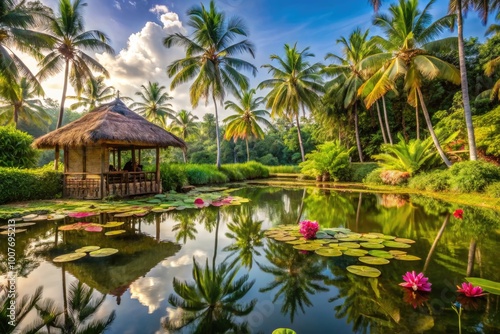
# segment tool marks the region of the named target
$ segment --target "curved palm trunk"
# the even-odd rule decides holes
[[[448,166],[446,167],[451,167],[452,164],[446,156],[444,152],[439,143],[439,141],[434,131],[425,103],[423,99],[423,96],[421,91],[420,88],[417,88],[417,94],[418,94],[421,106],[427,125],[435,146],[444,163]]]
[[[214,274],[215,274],[215,268],[217,252],[218,242],[218,234],[220,219],[220,211],[218,208],[217,213],[216,225],[215,236],[215,242],[214,249],[213,262],[212,266]]]
[[[419,122],[418,107],[418,103],[417,106],[415,108],[416,125],[416,137],[418,141],[420,138],[420,127]]]
[[[467,130],[469,148],[470,160],[477,160],[477,154],[474,131],[470,106],[468,87],[467,73],[464,47],[463,28],[462,3],[462,0],[458,0],[457,3],[458,45],[460,73],[461,81],[462,96],[464,109],[464,113]]]
[[[442,236],[450,218],[450,214],[447,214],[443,223],[433,243],[426,259],[425,262],[422,272],[425,272],[429,264],[438,242]]]
[[[217,168],[220,169],[221,165],[221,161],[220,146],[220,137],[219,130],[218,115],[217,102],[215,98],[215,95],[213,95],[213,99],[215,108],[215,112],[216,138],[217,154],[216,163]]]
[[[187,163],[187,159],[186,150],[184,149],[182,149],[183,159],[184,163]]]
[[[250,160],[249,147],[248,140],[248,136],[246,139],[245,137],[246,143],[247,158],[247,162],[251,161]]]
[[[382,96],[382,100],[384,115],[385,120],[386,128],[388,139],[390,144],[393,145],[393,141],[392,138],[388,121],[387,111],[386,106],[385,100],[385,96]]]
[[[470,242],[469,250],[468,254],[467,271],[466,276],[468,277],[472,276],[474,267],[476,250],[477,242],[473,237]]]
[[[363,158],[360,140],[358,125],[358,118],[357,107],[357,103],[355,103],[353,107],[354,111],[354,112],[355,132],[357,148],[358,150],[360,162],[363,162]]]
[[[16,103],[14,106],[14,112],[13,119],[14,117],[15,128],[18,129],[19,114],[20,108]]]
[[[379,122],[379,124],[383,138],[384,144],[387,144],[387,138],[385,133],[384,128],[380,111],[380,109],[379,104],[377,99],[376,104],[377,114]]]
[[[302,139],[300,129],[299,116],[297,112],[296,115],[296,120],[297,126],[298,138],[300,150],[302,162],[306,161],[305,160],[305,156]]]
[[[62,96],[58,120],[57,124],[56,129],[60,128],[62,124],[64,113],[64,107],[66,96],[67,86],[68,82],[69,64],[69,60],[66,60],[65,69],[64,80]]]

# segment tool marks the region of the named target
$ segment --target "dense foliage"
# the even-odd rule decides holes
[[[305,175],[316,177],[320,176],[326,179],[332,179],[336,181],[349,179],[350,173],[350,154],[354,148],[348,149],[342,145],[339,141],[333,141],[318,145],[317,149],[306,155],[306,161],[300,163],[301,169],[301,173]]]
[[[33,137],[21,131],[17,130],[13,127],[0,126],[0,167],[7,167],[30,168],[36,166],[38,154],[36,150],[31,147]]]

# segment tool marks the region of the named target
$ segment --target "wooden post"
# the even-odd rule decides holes
[[[159,146],[156,146],[156,175],[155,179],[156,183],[156,191],[159,193],[161,193],[161,189],[160,172],[160,159],[159,155],[160,151]]]
[[[141,164],[141,150],[139,147],[138,152],[138,165]]]
[[[118,149],[118,167],[116,169],[117,171],[121,171],[122,170],[121,163],[121,149]]]
[[[69,150],[68,146],[64,146],[63,150],[64,154],[64,168],[63,187],[63,197],[69,196],[68,195],[67,190],[66,173],[69,169]]]
[[[54,170],[58,171],[59,159],[59,145],[56,145],[55,148],[55,153],[54,166]]]
[[[133,145],[132,148],[132,172],[135,172],[136,171],[135,158],[136,158],[135,155],[135,149]]]
[[[104,196],[104,177],[105,167],[105,154],[106,150],[104,146],[102,146],[101,149],[101,166],[100,185],[100,198],[101,200]]]
[[[117,169],[116,162],[116,157],[115,155],[116,151],[113,147],[112,151],[113,161],[113,168],[114,166],[115,170],[119,170],[119,166]]]
[[[83,153],[82,155],[83,173],[87,173],[86,172],[87,170],[86,167],[86,146],[84,146],[82,147]],[[82,179],[86,179],[86,175],[84,174],[83,175]]]

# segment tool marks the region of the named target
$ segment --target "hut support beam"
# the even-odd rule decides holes
[[[121,163],[121,149],[118,149],[118,164],[117,168],[115,165],[115,167],[117,171],[121,171],[122,170]]]
[[[59,145],[56,145],[55,148],[55,153],[54,166],[54,170],[58,171],[59,159]]]
[[[104,196],[104,182],[105,164],[105,155],[106,149],[103,145],[101,148],[101,166],[100,185],[100,193],[99,197],[101,200]]]
[[[162,189],[161,189],[160,170],[160,159],[159,155],[160,151],[159,146],[156,146],[156,175],[155,180],[156,178],[156,184],[157,192],[160,193],[161,193]]]
[[[82,162],[83,170],[84,176],[83,174],[83,179],[86,179],[86,177],[85,173],[87,172],[87,168],[86,164],[87,156],[86,146],[83,146],[82,149]]]

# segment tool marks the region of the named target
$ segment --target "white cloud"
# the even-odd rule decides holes
[[[158,277],[144,277],[137,280],[131,284],[130,289],[131,298],[136,299],[143,305],[148,307],[148,314],[152,313],[159,307],[160,303],[164,300],[168,293],[168,285],[169,285],[165,279]]]
[[[157,3],[154,7],[150,8],[149,12],[155,13],[159,15],[161,14],[168,13],[169,11],[167,7],[168,6],[163,5],[159,5]]]
[[[136,7],[136,2],[134,1],[129,1],[129,4],[133,6],[134,7]]]
[[[193,257],[195,257],[199,259],[201,258],[205,258],[207,257],[207,253],[203,251],[199,250],[195,250],[191,256],[191,254],[187,255],[184,255],[179,258],[175,259],[167,259],[162,262],[162,266],[165,267],[170,267],[174,268],[189,265],[191,265]]]
[[[116,0],[114,0],[114,4],[113,6],[119,10],[123,9],[121,8],[121,4]]]

